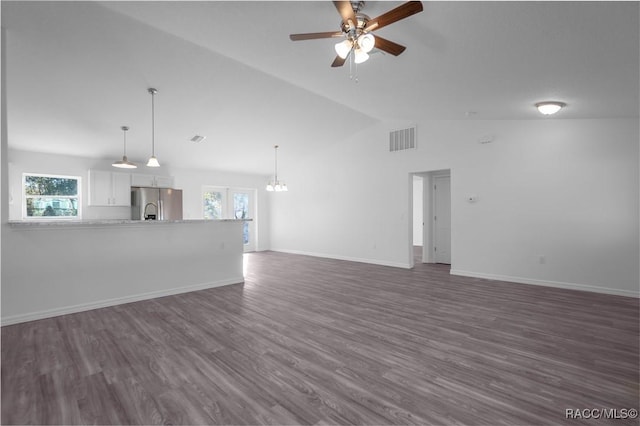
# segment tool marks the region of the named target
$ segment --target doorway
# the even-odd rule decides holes
[[[410,245],[409,249],[410,257],[410,265],[413,266],[417,263],[433,263],[452,264],[451,231],[451,170],[442,170],[428,171],[410,174],[410,194],[411,203],[410,210],[412,217],[410,221]],[[421,238],[418,236],[421,231]]]
[[[248,252],[255,251],[257,237],[255,220],[256,204],[256,190],[245,188],[233,188],[210,186],[205,186],[203,189],[202,201],[203,199],[203,218],[208,219],[254,219],[250,221],[243,222],[243,242],[244,252]]]

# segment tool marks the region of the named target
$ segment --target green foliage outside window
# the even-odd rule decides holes
[[[59,177],[55,176],[25,175],[25,181],[24,189],[26,213],[26,217],[47,217],[76,218],[79,216],[79,209],[78,178]]]
[[[76,196],[78,192],[78,183],[77,179],[27,175],[25,178],[25,194],[29,195],[66,196]]]

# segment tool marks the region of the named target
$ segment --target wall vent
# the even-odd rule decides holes
[[[412,149],[417,149],[416,138],[416,128],[414,127],[404,129],[391,131],[389,135],[389,151],[392,152],[407,150]]]

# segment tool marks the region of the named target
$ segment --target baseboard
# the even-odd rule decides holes
[[[613,289],[604,287],[573,283],[540,280],[534,279],[494,274],[490,274],[451,269],[450,274],[455,275],[469,277],[511,282],[559,288],[574,290],[595,292],[600,293],[639,298],[640,297],[640,293],[632,291],[620,289]]]
[[[296,250],[282,249],[271,249],[270,251],[302,255],[316,257],[325,258],[355,262],[373,264],[383,266],[388,266],[407,269],[411,269],[411,265],[407,263],[390,262],[373,259],[350,257],[348,256],[334,255],[322,253],[310,252]]]
[[[239,277],[216,281],[157,291],[116,298],[76,305],[23,314],[9,316],[1,318],[1,325],[3,326],[75,313],[101,308],[118,305],[167,296],[212,288],[244,282],[244,277]]]

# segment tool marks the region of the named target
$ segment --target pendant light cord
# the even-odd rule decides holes
[[[275,177],[275,181],[276,185],[278,181],[277,174],[277,153],[278,145],[275,145]]]
[[[126,158],[126,133],[129,129],[129,127],[127,126],[122,126],[121,129],[123,132],[123,154]]]
[[[155,156],[155,119],[154,104],[155,90],[151,91],[152,99],[152,156]]]

